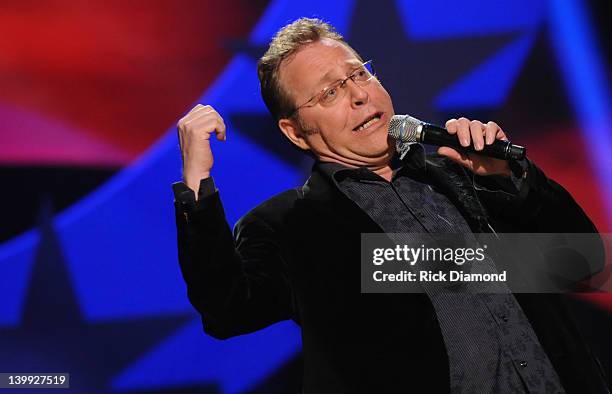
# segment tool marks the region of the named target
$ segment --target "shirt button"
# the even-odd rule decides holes
[[[500,315],[499,317],[503,322],[507,322],[508,321],[508,317],[505,315]]]
[[[527,367],[528,363],[529,362],[522,360],[524,361],[520,361],[519,364],[519,366],[523,368]]]

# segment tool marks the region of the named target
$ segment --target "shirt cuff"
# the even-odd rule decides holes
[[[187,186],[184,182],[176,182],[172,184],[175,200],[176,201],[182,203],[195,203],[195,195],[194,191]],[[198,196],[198,200],[202,200],[207,197],[213,194],[217,191],[214,181],[213,177],[202,178],[199,185]]]

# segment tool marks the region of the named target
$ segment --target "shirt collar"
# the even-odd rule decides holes
[[[337,183],[339,179],[343,179],[349,176],[359,179],[370,180],[379,180],[382,178],[366,167],[350,168],[336,162],[322,162],[317,160],[313,166],[318,169],[327,177]],[[425,149],[420,143],[411,143],[403,154],[403,158],[400,159],[400,155],[396,153],[391,160],[391,166],[395,173],[405,170],[421,172],[425,170]]]

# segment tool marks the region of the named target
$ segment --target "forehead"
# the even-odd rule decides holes
[[[302,48],[292,56],[281,64],[279,71],[279,78],[281,83],[291,96],[297,99],[302,97],[309,97],[324,87],[326,83],[345,77],[344,73],[361,62],[352,50],[342,43],[331,39],[325,38]]]

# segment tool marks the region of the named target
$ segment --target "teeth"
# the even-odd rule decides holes
[[[381,118],[378,116],[376,116],[370,120],[362,125],[358,128],[357,127],[357,131],[361,131],[367,128],[373,123],[379,120]]]

